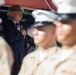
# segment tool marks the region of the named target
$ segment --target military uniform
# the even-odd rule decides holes
[[[13,62],[13,56],[11,50],[11,49],[5,41],[6,40],[2,40],[4,39],[0,37],[0,75],[10,75]]]
[[[0,37],[0,75],[10,75],[11,69],[13,62],[13,55],[11,51],[11,48],[10,48],[2,37]],[[4,4],[5,2],[5,0],[0,0],[0,5]]]
[[[58,48],[56,47],[51,47],[53,48],[49,48],[48,51],[49,51],[47,56],[41,61],[39,61],[39,49],[34,52],[31,53],[24,58],[22,65],[22,67],[18,75],[48,75],[49,72],[50,74],[50,69],[49,69],[51,66],[50,60],[51,60],[53,56],[51,56],[59,52]]]
[[[8,59],[7,52],[4,50],[0,50],[0,75],[10,75],[10,69]]]
[[[50,50],[47,56],[43,61],[39,62],[38,59],[38,50],[26,56],[26,58],[24,58],[21,70],[19,74],[17,75],[76,75],[76,57],[75,59],[76,55],[76,51],[73,52],[70,56],[65,58],[66,59],[61,59],[60,56],[61,58],[62,48],[54,47],[53,48],[49,48]]]
[[[55,54],[57,53],[55,52],[59,52],[58,51],[57,47],[53,47],[55,46],[55,37],[56,39],[55,35],[54,30],[55,32],[55,25],[53,24],[53,20],[58,16],[56,15],[55,14],[50,12],[51,11],[36,10],[32,12],[33,17],[35,18],[35,22],[34,25],[35,29],[33,35],[34,33],[34,41],[37,46],[38,44],[38,47],[36,51],[35,51],[30,54],[29,54],[24,58],[21,69],[18,75],[48,75],[48,74],[50,71],[49,67],[50,65],[50,61],[49,61],[52,55]],[[38,40],[37,41],[39,42],[36,42],[36,37]],[[53,37],[53,38],[50,37],[54,36]],[[40,38],[41,36],[41,40]],[[51,35],[52,34],[54,35]]]
[[[60,36],[60,34],[56,35],[58,36],[58,40],[62,45],[63,47],[61,48],[64,48],[60,50],[60,55],[59,53],[60,57],[61,58],[57,58],[60,59],[59,62],[53,61],[57,63],[56,64],[55,68],[54,66],[54,71],[52,75],[76,75],[76,36],[75,38],[76,33],[74,34],[72,33],[76,32],[76,27],[75,29],[76,22],[74,22],[74,19],[76,21],[76,0],[52,0],[52,2],[56,5],[57,8],[57,12],[58,16],[57,20],[59,20],[59,24],[58,22],[56,23],[55,23],[57,27],[57,31],[60,31],[60,29],[62,33],[62,37],[63,39],[59,38]],[[67,33],[67,35],[65,31],[69,32]],[[59,39],[61,39],[61,41],[59,41]],[[66,51],[65,49],[66,47]],[[51,75],[51,72],[50,74]]]
[[[76,58],[75,57],[76,56],[76,51],[73,51],[69,56],[66,56],[66,54],[63,54],[64,56],[66,56],[65,58],[64,57],[62,57],[62,52],[64,53],[63,50],[61,47],[60,50],[59,50],[60,52],[56,54],[55,57],[53,57],[53,60],[52,59],[50,59],[50,63],[51,65],[50,65],[50,73],[45,75],[76,75]],[[56,55],[58,55],[56,56]],[[61,58],[62,57],[62,58]]]

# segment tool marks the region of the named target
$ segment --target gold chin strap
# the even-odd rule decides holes
[[[49,4],[48,0],[45,0],[45,2],[49,8],[53,13],[58,12],[53,9],[51,7],[50,2]]]
[[[59,21],[54,20],[53,23],[54,24],[56,25],[58,22]]]

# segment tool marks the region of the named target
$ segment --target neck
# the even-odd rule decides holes
[[[43,51],[48,51],[48,49],[56,45],[54,44],[46,46],[40,46],[39,49]]]

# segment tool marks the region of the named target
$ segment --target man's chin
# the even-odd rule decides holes
[[[63,37],[57,37],[57,40],[59,43],[63,43],[65,41]]]
[[[38,42],[40,41],[38,41],[33,42],[37,45],[41,44]]]

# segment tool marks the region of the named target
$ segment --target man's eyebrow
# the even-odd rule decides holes
[[[59,22],[66,23],[72,21],[70,20],[63,20]]]

